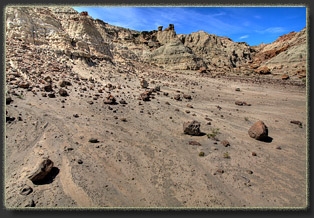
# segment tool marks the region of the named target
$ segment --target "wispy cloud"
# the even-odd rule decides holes
[[[257,33],[263,34],[267,33],[274,34],[282,33],[286,32],[286,28],[282,27],[272,27],[262,30],[256,30]]]
[[[240,37],[238,38],[240,39],[244,39],[249,37],[249,35],[244,35]]]

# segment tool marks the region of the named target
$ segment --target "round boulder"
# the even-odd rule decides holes
[[[248,131],[249,136],[257,140],[265,140],[268,136],[268,129],[266,125],[265,125],[263,121],[256,121],[258,122],[254,123]]]

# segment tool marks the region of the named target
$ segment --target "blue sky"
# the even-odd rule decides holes
[[[100,19],[110,24],[141,31],[146,31],[157,30],[158,26],[168,27],[169,24],[174,24],[175,30],[177,34],[187,34],[202,30],[206,32],[220,36],[225,36],[230,38],[236,42],[246,42],[250,45],[257,45],[261,43],[270,43],[274,41],[280,36],[293,31],[299,31],[306,27],[306,7],[72,7],[79,12],[84,11],[88,11],[89,15],[96,19]]]

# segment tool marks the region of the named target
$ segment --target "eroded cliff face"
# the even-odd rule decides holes
[[[203,31],[193,33],[186,35],[179,35],[180,39],[186,47],[192,48],[191,49],[195,55],[203,60],[208,69],[220,71],[230,70],[231,69],[248,63],[252,60],[251,57],[255,52],[255,50],[245,43],[237,43],[226,37],[221,37],[211,34],[209,34]]]
[[[272,43],[266,44],[262,44],[255,47],[257,51],[253,58],[252,66],[256,68],[256,67],[261,66],[267,66],[274,73],[287,73],[293,76],[297,76],[300,78],[304,78],[306,74],[306,55],[307,51],[306,32],[306,27],[299,32],[292,32],[282,36]]]
[[[60,8],[48,7],[41,8],[37,7],[7,7],[7,38],[18,38],[28,43],[32,43],[38,45],[48,45],[58,53],[64,53],[70,56],[79,57],[84,57],[88,58],[92,57],[99,58],[112,58],[108,43],[106,43],[106,35],[99,32],[100,26],[97,22],[87,15],[78,13],[74,9],[65,7]]]
[[[197,70],[204,67],[210,72],[235,72],[258,73],[258,69],[267,66],[271,72],[278,73],[285,71],[292,75],[300,74],[305,75],[306,57],[306,28],[297,33],[293,32],[280,37],[274,43],[251,46],[243,42],[233,42],[230,38],[218,36],[201,31],[185,35],[177,35],[173,23],[163,30],[161,25],[157,30],[141,32],[111,25],[98,19],[94,19],[86,13],[80,13],[69,7],[7,7],[6,19],[7,38],[17,39],[40,46],[45,45],[53,49],[57,54],[65,54],[72,58],[109,60],[113,63],[131,62],[134,60],[157,65],[161,67],[173,70]]]

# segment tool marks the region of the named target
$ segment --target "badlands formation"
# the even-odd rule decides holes
[[[303,208],[307,206],[306,91],[306,29],[282,36],[272,43],[255,46],[200,31],[186,35],[176,34],[174,24],[151,31],[136,31],[114,26],[68,7],[7,7],[6,12],[6,126],[5,165],[5,204],[6,208],[113,207],[133,207],[152,208],[175,207],[182,208],[269,207],[273,208],[294,207]]]

